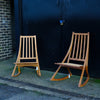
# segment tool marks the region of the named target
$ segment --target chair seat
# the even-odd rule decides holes
[[[55,64],[67,67],[74,68],[82,68],[83,65],[79,64],[69,63],[55,63]]]
[[[22,66],[20,65],[25,66],[30,66],[28,65],[33,66],[38,66],[38,63],[36,62],[17,62],[13,64],[19,65]]]
[[[18,76],[19,74],[20,76],[21,71],[21,67],[35,67],[36,69],[37,75],[40,76],[41,76],[41,74],[39,64],[38,58],[37,47],[36,39],[36,35],[32,35],[34,36],[20,36],[19,50],[18,53],[17,59],[15,63],[14,62],[15,66],[14,68],[11,76],[14,77]],[[16,74],[16,70],[18,70],[17,72]]]
[[[56,71],[53,75],[51,79],[51,81],[57,81],[64,80],[70,78],[70,77],[72,74],[70,70],[70,68],[74,69],[78,69],[82,71],[81,74],[80,81],[79,79],[78,87],[82,87],[85,86],[89,79],[88,66],[88,62],[89,46],[89,32],[87,33],[77,33],[73,32],[72,35],[72,37],[70,45],[68,51],[65,56],[63,60],[61,61],[63,62],[58,63],[54,63],[58,65],[59,65]],[[67,76],[59,78],[55,78],[55,77],[62,67],[66,67],[66,69],[64,69],[64,70],[68,69],[67,70],[69,74]],[[83,83],[83,79],[84,73],[86,71],[87,78]]]

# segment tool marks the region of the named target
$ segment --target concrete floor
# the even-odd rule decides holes
[[[21,89],[19,88],[6,85],[0,85],[0,100],[48,100],[46,99],[51,100],[65,100],[65,99],[53,96],[44,94],[39,92],[27,91],[25,89]]]
[[[79,88],[77,87],[79,79],[79,76],[74,76],[74,75],[69,79],[57,82],[53,81],[50,81],[50,79],[53,74],[53,72],[41,70],[41,72],[42,76],[40,77],[37,76],[36,71],[35,69],[27,68],[21,68],[22,73],[17,77],[11,77],[11,74],[13,70],[14,66],[14,64],[13,64],[16,60],[15,54],[13,57],[7,60],[3,61],[0,62],[0,77],[2,77],[7,79],[11,79],[9,80],[3,80],[2,78],[0,79],[0,83],[3,83],[8,84],[15,87],[24,88],[29,90],[33,90],[41,92],[52,95],[57,95],[59,94],[59,97],[63,97],[66,98],[66,94],[67,92],[71,93],[71,95],[75,93],[76,94],[89,97],[99,98],[98,100],[100,99],[100,83],[96,82],[95,83],[95,79],[91,78],[87,84],[87,85],[81,88]],[[44,87],[46,88],[46,87],[50,88],[46,90],[47,89],[42,89],[36,88],[32,86],[26,85],[21,84],[20,82],[28,83]],[[65,91],[65,93],[61,93],[61,94],[59,93],[53,92],[53,89],[59,90],[63,92]],[[59,73],[57,77],[62,77],[66,75],[64,74]],[[14,80],[15,81],[10,81],[10,80]],[[49,89],[52,88],[52,91]],[[18,82],[15,82],[16,81]]]
[[[6,85],[2,84],[0,84],[0,100],[90,100],[86,98],[84,98],[86,99],[77,97],[69,96],[67,94],[67,98],[54,96],[52,95],[48,95],[40,92],[34,91],[30,91],[28,90],[27,92],[27,90],[16,87]],[[96,100],[94,99],[93,99],[91,100]]]

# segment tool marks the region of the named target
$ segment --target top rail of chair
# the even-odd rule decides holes
[[[19,37],[23,38],[27,38],[25,37],[29,38],[36,37],[36,35],[26,36],[24,35],[23,37],[22,35]]]
[[[77,33],[73,32],[74,35],[89,35],[89,32],[85,33]]]

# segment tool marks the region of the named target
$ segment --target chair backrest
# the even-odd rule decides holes
[[[89,32],[87,33],[74,33],[73,31],[72,36],[72,38],[70,48],[70,53],[68,59],[68,63],[70,60],[77,61],[86,62],[86,65],[88,65],[88,61],[89,47]]]
[[[19,61],[21,60],[25,60],[30,59],[28,60],[32,59],[37,61],[36,62],[38,61],[37,48],[36,40],[36,36],[35,35],[33,36],[20,36],[20,40],[19,51],[17,59],[17,61],[21,62]]]

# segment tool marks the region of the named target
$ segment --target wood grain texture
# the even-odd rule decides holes
[[[73,32],[72,35],[71,43],[68,51],[66,55],[61,63],[54,63],[60,66],[58,68],[51,78],[51,81],[58,81],[63,80],[68,78],[68,76],[61,78],[56,79],[55,77],[56,75],[59,71],[61,67],[66,67],[70,75],[72,75],[71,70],[70,72],[70,68],[74,69],[78,69],[82,70],[82,71],[79,82],[78,87],[82,87],[85,86],[89,79],[88,67],[88,63],[89,49],[89,32],[87,33],[77,33]],[[82,83],[83,76],[85,71],[86,71],[87,79],[86,78],[85,82]],[[70,61],[74,61],[83,62],[82,66],[81,64],[74,63],[70,63]],[[71,54],[72,52],[72,56],[70,56]]]
[[[25,67],[28,66],[26,67],[30,66],[37,67],[38,71],[37,69],[37,73],[40,77],[41,75],[39,64],[38,56],[37,49],[36,36],[20,36],[20,40],[19,51],[18,56],[16,61],[15,66],[14,68],[11,76],[14,77],[18,76],[18,74],[19,76],[21,72],[20,67]],[[15,73],[17,66],[18,68],[18,72],[15,76]],[[26,60],[26,62],[22,62],[21,60]],[[31,60],[35,60],[33,61],[27,62],[27,59],[28,61]],[[24,54],[26,51],[26,57]],[[32,58],[31,55],[31,50],[32,52]],[[32,38],[32,44],[30,41],[31,41]],[[31,48],[31,43],[32,45],[32,46]],[[22,52],[22,57],[21,55]],[[26,48],[25,46],[26,44]],[[36,46],[33,46],[34,45]]]

